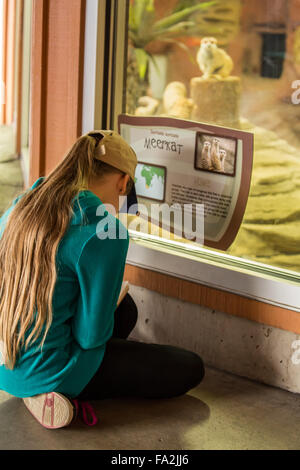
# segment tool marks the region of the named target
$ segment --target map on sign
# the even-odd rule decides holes
[[[135,187],[137,195],[143,197],[160,201],[164,201],[165,191],[166,169],[165,167],[150,165],[151,164],[138,163],[136,168],[135,177]]]

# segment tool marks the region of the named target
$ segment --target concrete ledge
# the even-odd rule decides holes
[[[295,364],[292,359],[296,351],[292,346],[293,342],[300,339],[299,335],[218,311],[165,296],[141,287],[130,285],[130,293],[138,306],[139,314],[138,322],[130,337],[134,340],[162,344],[172,344],[198,353],[206,365],[263,383],[296,393],[300,393],[300,364]]]

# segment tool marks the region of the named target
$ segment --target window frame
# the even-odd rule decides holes
[[[300,313],[299,289],[300,279],[298,273],[231,256],[225,253],[221,254],[205,248],[196,251],[186,246],[176,245],[176,241],[169,244],[164,240],[129,230],[131,238],[127,259],[128,264],[159,272],[261,301],[295,311]],[[126,75],[124,67],[125,63],[127,39],[127,27],[129,1],[119,2],[115,0],[86,0],[85,56],[84,67],[82,133],[86,133],[93,129],[118,129],[117,121],[118,115],[122,113],[125,101]]]

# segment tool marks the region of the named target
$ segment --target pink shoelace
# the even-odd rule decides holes
[[[79,409],[81,408],[82,416],[84,423],[89,426],[93,426],[97,424],[98,420],[93,408],[89,402],[87,401],[82,401],[77,399],[73,399],[72,401],[75,406],[76,412],[76,417],[77,417],[79,413]],[[88,416],[88,412],[89,414],[92,420],[89,420]]]

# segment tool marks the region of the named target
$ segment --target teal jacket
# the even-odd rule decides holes
[[[47,392],[56,391],[73,398],[81,392],[99,368],[103,359],[107,342],[112,336],[114,324],[114,313],[121,288],[129,242],[128,230],[119,219],[108,213],[100,199],[90,191],[81,191],[73,206],[74,214],[67,232],[60,242],[57,254],[57,280],[53,297],[53,320],[42,349],[38,348],[42,336],[26,350],[22,350],[14,370],[8,370],[3,363],[0,367],[0,389],[20,398]],[[19,198],[18,197],[0,220],[0,237],[3,232],[6,219]],[[39,178],[32,187],[33,188],[42,182],[44,178]],[[117,238],[112,238],[115,227]],[[104,232],[111,231],[109,236],[105,236]]]

